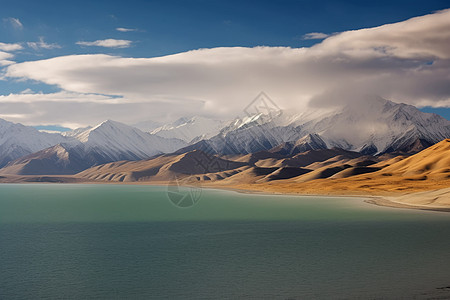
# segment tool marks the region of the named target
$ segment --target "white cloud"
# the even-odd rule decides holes
[[[20,92],[20,94],[34,94],[33,90],[32,90],[29,88],[26,89]]]
[[[130,32],[137,31],[137,29],[133,28],[127,28],[119,27],[115,29],[120,32]]]
[[[41,93],[31,93],[27,93],[3,95],[0,95],[0,111],[5,119],[27,125],[46,124],[52,123],[72,128],[81,127],[88,125],[95,125],[101,121],[111,119],[131,124],[134,124],[138,120],[160,119],[166,122],[171,121],[180,116],[169,113],[186,103],[181,101],[159,99],[152,99],[155,101],[150,102],[140,101],[130,102],[117,98],[104,95],[74,93],[65,91],[47,94]],[[186,113],[192,115],[196,113],[201,107],[201,103],[193,103],[186,109]],[[166,111],[165,118],[161,118],[161,111]]]
[[[17,43],[4,43],[0,42],[0,50],[3,51],[11,51],[22,50],[23,48],[21,44]]]
[[[100,47],[117,48],[126,48],[131,46],[132,41],[126,40],[110,39],[106,39],[104,40],[98,40],[91,42],[80,41],[75,44],[77,44],[83,46],[96,46]]]
[[[46,50],[60,48],[62,47],[56,43],[50,43],[50,44],[45,42],[43,37],[40,37],[38,42],[27,42],[27,45],[31,48],[37,51],[43,49],[48,49]]]
[[[334,53],[342,55],[348,55],[354,58],[358,57],[362,58],[391,57],[401,59],[422,59],[429,58],[450,59],[450,8],[433,14],[413,18],[402,22],[371,28],[349,31],[334,35],[326,39],[321,43],[313,47],[318,51],[326,51],[330,54]]]
[[[10,60],[15,56],[12,54],[7,52],[19,50],[23,49],[23,48],[20,44],[16,43],[4,43],[0,42],[0,67],[10,65],[14,63],[14,61]],[[3,79],[3,75],[2,77],[0,73],[0,79]]]
[[[3,21],[9,23],[13,28],[21,30],[23,29],[23,25],[19,19],[17,18],[10,17],[8,18],[4,18]]]
[[[45,94],[41,92],[34,92],[29,88],[18,94],[0,95],[0,103],[28,103],[51,102],[74,102],[81,103],[86,102],[93,103],[91,102],[112,103],[120,103],[119,98],[104,95],[94,94],[85,94],[63,91],[55,93]]]
[[[11,54],[6,52],[0,51],[0,66],[4,66],[9,65],[13,63],[15,63],[9,59],[15,57]],[[1,76],[0,78],[1,80]]]
[[[0,67],[2,67],[10,65],[14,63],[14,61],[8,60],[0,60]],[[4,79],[3,76],[0,76],[0,80],[3,80]]]
[[[0,60],[12,58],[14,56],[10,53],[7,53],[7,52],[0,51]]]
[[[55,94],[33,95],[28,102],[20,95],[10,95],[10,99],[15,99],[16,109],[29,107],[29,103],[39,99],[39,113],[31,111],[27,120],[40,119],[44,114],[48,122],[58,123],[53,117],[92,125],[91,120],[109,118],[132,123],[146,119],[195,114],[213,115],[231,117],[241,113],[243,109],[262,89],[281,107],[300,110],[307,105],[328,105],[338,102],[345,91],[377,94],[392,100],[418,105],[450,106],[450,42],[450,9],[441,12],[412,19],[399,23],[372,28],[345,32],[332,36],[309,48],[265,47],[246,48],[240,47],[203,49],[155,58],[128,58],[106,55],[73,55],[16,64],[7,67],[6,76],[12,78],[30,79],[58,86],[70,94],[70,100]],[[119,96],[123,98],[104,96],[97,98],[99,94]],[[10,113],[24,113],[18,110]]]
[[[319,39],[324,39],[328,37],[329,37],[329,35],[324,33],[315,32],[304,34],[302,38],[306,40]]]

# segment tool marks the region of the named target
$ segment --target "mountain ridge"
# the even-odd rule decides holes
[[[397,103],[375,96],[367,96],[364,100],[321,113],[310,111],[296,115],[281,114],[273,118],[269,118],[260,114],[235,120],[226,127],[217,135],[209,139],[187,146],[184,150],[188,151],[198,149],[218,154],[246,154],[271,149],[285,143],[287,146],[309,135],[318,135],[329,149],[335,147],[346,150],[378,155],[391,152],[417,152],[450,136],[450,121],[436,114],[422,112],[412,105]]]
[[[211,155],[245,155],[258,153],[267,157],[258,161],[257,169],[285,157],[284,163],[297,161],[295,155],[312,150],[340,149],[365,155],[381,155],[386,153],[411,155],[420,151],[446,138],[450,138],[450,121],[435,114],[423,113],[413,106],[394,102],[379,97],[371,96],[363,100],[340,107],[323,110],[310,110],[300,114],[279,113],[272,117],[261,113],[225,122],[198,117],[180,119],[173,123],[157,129],[158,133],[164,132],[169,135],[184,135],[184,140],[159,136],[113,120],[106,120],[93,127],[89,126],[60,134],[42,133],[31,127],[0,120],[0,168],[0,173],[11,172],[21,173],[38,172],[38,165],[42,166],[42,173],[68,174],[77,172],[84,168],[109,162],[125,160],[140,160],[167,153],[182,154],[198,150]],[[196,129],[188,137],[184,134],[192,128]]]
[[[88,127],[84,130],[77,130],[67,134],[65,143],[61,143],[24,156],[8,163],[0,172],[2,174],[33,175],[70,174],[74,174],[93,166],[114,161],[127,160],[142,160],[166,152],[172,152],[185,145],[183,141],[172,139],[167,139],[147,133],[143,132],[138,129],[115,121],[107,120],[94,127]],[[64,153],[64,157],[61,157],[61,153]]]

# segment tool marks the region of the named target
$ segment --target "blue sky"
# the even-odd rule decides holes
[[[194,49],[224,46],[285,46],[298,47],[311,45],[318,41],[301,39],[304,34],[312,32],[330,33],[376,26],[400,21],[450,7],[448,1],[291,1],[220,1],[214,0],[152,1],[17,1],[2,2],[1,13],[2,19],[10,17],[18,18],[23,25],[23,30],[14,30],[4,21],[1,33],[1,41],[10,43],[28,41],[36,41],[42,36],[47,43],[58,43],[62,48],[37,52],[23,51],[23,55],[18,55],[16,61],[50,57],[60,55],[91,53],[106,53],[135,57],[149,57],[165,55]],[[126,49],[118,49],[106,51],[100,47],[82,47],[74,44],[78,41],[89,41],[107,38],[128,39],[133,41],[133,46]],[[135,32],[119,32],[114,29],[119,27],[139,29]]]
[[[90,54],[103,54],[124,57],[147,58],[179,53],[202,48],[229,47],[282,46],[295,48],[308,47],[321,42],[321,39],[305,39],[304,35],[313,32],[329,34],[378,26],[385,24],[401,22],[413,17],[429,14],[450,7],[448,1],[286,1],[239,1],[192,0],[188,1],[5,1],[1,4],[0,17],[0,43],[20,43],[24,48],[14,53],[13,62],[18,63],[71,55]],[[21,80],[0,80],[0,95],[16,94],[29,88],[34,92],[54,93],[62,90],[60,85],[51,85],[46,81]],[[88,46],[76,43],[93,41],[112,39],[129,41],[129,47],[120,48]],[[449,109],[439,108],[432,110],[450,119]],[[118,31],[117,28],[132,29],[126,32]],[[14,19],[20,21],[19,25],[13,23]]]

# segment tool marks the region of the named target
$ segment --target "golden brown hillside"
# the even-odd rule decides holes
[[[397,158],[375,164],[370,167],[384,167],[380,170],[375,172],[347,177],[332,176],[328,178],[317,179],[308,181],[298,180],[313,175],[325,167],[293,179],[276,181],[264,184],[239,185],[238,188],[272,192],[311,194],[340,194],[397,196],[409,194],[396,199],[400,202],[415,205],[430,205],[450,207],[450,139],[447,139],[405,159]],[[340,172],[345,172],[352,169],[348,168]]]

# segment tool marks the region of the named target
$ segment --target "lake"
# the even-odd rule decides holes
[[[194,206],[180,208],[174,202],[166,186],[122,185],[33,184],[2,184],[0,188],[0,299],[276,299],[422,299],[450,297],[450,213],[388,208],[368,204],[357,198],[258,195],[208,189],[194,191],[198,200]],[[182,188],[179,193],[193,193],[191,188]]]

